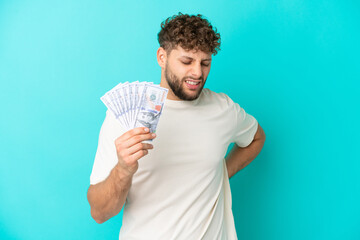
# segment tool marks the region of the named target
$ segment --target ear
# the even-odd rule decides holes
[[[157,58],[158,64],[159,64],[161,68],[165,68],[167,56],[167,54],[164,48],[160,47],[159,47],[157,51]]]

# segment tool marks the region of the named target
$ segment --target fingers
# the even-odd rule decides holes
[[[150,133],[148,128],[144,128],[140,127],[138,128],[132,129],[125,133],[117,139],[115,141],[115,145],[121,147],[119,148],[123,149],[129,148],[136,144],[146,140],[154,139],[156,136],[156,134],[154,133]]]
[[[123,142],[123,146],[126,148],[129,148],[143,141],[150,140],[150,139],[154,139],[156,136],[156,134],[152,133],[146,133],[148,134],[143,134],[135,135],[127,140],[126,142]]]
[[[119,162],[121,167],[128,169],[134,169],[130,172],[134,173],[136,170],[137,162],[139,159],[147,154],[149,149],[153,149],[153,145],[148,143],[143,143],[142,141],[153,139],[156,137],[156,134],[150,133],[148,128],[139,127],[128,131],[115,140],[115,144]]]
[[[141,150],[144,150],[153,149],[153,145],[152,144],[144,143],[140,143],[142,142],[138,143],[134,145],[129,148],[128,148],[127,152],[128,150],[128,155],[131,155]]]
[[[137,128],[135,128],[128,131],[121,136],[120,135],[119,140],[124,142],[128,140],[132,137],[136,135],[149,133],[149,128],[139,127]]]
[[[124,154],[124,152],[120,153],[120,155],[121,155],[119,160],[120,166],[121,166],[126,169],[128,169],[132,168],[138,164],[137,161],[141,158],[148,154],[148,150],[146,149],[142,149],[137,151],[133,154]],[[130,169],[131,174],[135,173],[136,169],[135,171],[131,171]]]
[[[127,157],[126,161],[125,159],[124,161],[128,163],[126,164],[133,164],[137,161],[144,156],[148,154],[148,150],[144,149],[146,150],[142,150],[138,151],[135,153]]]

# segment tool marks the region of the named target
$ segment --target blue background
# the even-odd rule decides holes
[[[268,1],[264,0],[240,1],[183,1],[179,2],[161,1],[49,1],[0,1],[0,79],[1,83],[0,162],[0,239],[117,239],[121,223],[121,214],[99,226],[91,217],[86,195],[100,128],[107,109],[98,98],[121,81],[160,81],[160,68],[156,62],[157,38],[161,22],[179,11],[192,14],[201,13],[219,30],[222,38],[222,50],[214,57],[211,71],[206,86],[214,91],[226,93],[257,119],[268,137],[262,152],[252,163],[231,179],[234,215],[239,239],[263,240],[344,239],[360,239],[360,214],[359,143],[360,17],[360,5],[358,1],[325,0],[321,1],[304,0]]]

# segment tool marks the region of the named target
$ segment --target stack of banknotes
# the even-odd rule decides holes
[[[161,87],[150,82],[127,82],[119,84],[99,98],[114,115],[126,131],[138,127],[148,127],[151,132],[155,132],[163,107],[168,91],[168,89]]]

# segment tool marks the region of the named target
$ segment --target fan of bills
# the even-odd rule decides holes
[[[136,81],[131,83],[127,82],[119,84],[99,98],[114,115],[126,131],[138,127],[148,127],[151,132],[155,132],[163,107],[168,91],[168,89],[161,87],[150,82],[140,82]]]

